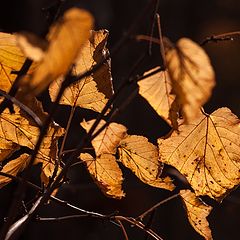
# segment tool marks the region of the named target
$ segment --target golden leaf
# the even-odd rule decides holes
[[[26,58],[25,57],[22,52],[17,45],[16,40],[16,36],[11,34],[5,33],[0,32],[0,80],[1,78],[0,85],[0,89],[6,92],[8,92],[14,81],[16,77],[16,73],[13,73],[20,70]]]
[[[31,77],[26,77],[22,78],[19,84],[22,86],[25,93],[31,92],[36,95],[40,93],[53,81],[57,79],[57,78],[66,74],[76,58],[80,49],[89,37],[89,32],[92,27],[93,23],[93,19],[90,13],[84,10],[77,8],[72,8],[65,13],[62,19],[55,24],[50,30],[49,36],[50,42],[46,52],[43,58],[38,67]]]
[[[174,186],[172,183],[171,179],[167,177],[163,179],[159,178],[161,174],[163,168],[163,164],[159,160],[157,147],[152,144],[153,143],[148,142],[148,139],[142,136],[130,135],[121,141],[118,149],[120,157],[120,161],[128,168],[132,170],[135,175],[143,182],[147,184],[155,187],[164,188],[168,190],[173,190]]]
[[[187,179],[196,193],[197,196],[202,195],[207,195],[217,200],[221,200],[227,193],[239,184],[240,180],[240,120],[227,108],[221,108],[209,115],[200,114],[202,115],[200,117],[190,124],[182,125],[179,127],[179,131],[174,131],[170,137],[166,139],[159,139],[159,149],[161,161],[165,163],[173,166],[179,170]]]
[[[212,207],[207,205],[198,198],[197,198],[195,194],[189,190],[181,190],[180,192],[180,196],[181,196],[186,209],[188,218],[190,223],[195,230],[207,240],[211,240],[213,239],[211,233],[211,231],[209,227],[209,224],[206,218],[210,213],[212,209]]]
[[[171,114],[172,116],[171,112],[172,104],[175,98],[175,97],[172,93],[171,95],[172,88],[170,79],[167,71],[163,71],[155,74],[143,80],[139,81],[138,82],[140,95],[146,99],[153,108],[158,114],[160,116],[171,125],[173,120]],[[155,71],[160,68],[158,67],[155,68],[143,74],[145,75],[149,74]]]
[[[27,147],[31,149],[34,149],[39,136],[40,131],[38,127],[33,124],[32,120],[26,117],[26,114],[21,111],[18,107],[14,106],[15,113],[11,114],[8,109],[5,109],[3,113],[0,116],[0,158],[2,162],[6,157],[8,157],[21,146]],[[63,129],[56,124],[52,123],[49,128],[47,133],[44,138],[39,151],[36,157],[35,164],[40,162],[44,164],[45,167],[48,164],[54,164],[57,159],[56,153],[54,156],[54,144],[63,133]],[[22,165],[18,162],[22,159],[19,157],[17,165],[20,166]],[[40,108],[35,110],[39,113]]]
[[[125,196],[125,195],[121,188],[123,179],[121,170],[118,165],[114,156],[110,154],[103,154],[95,159],[89,154],[87,153],[82,153],[81,155],[80,153],[80,157],[86,164],[87,168],[89,172],[100,188],[106,195],[115,198],[119,198],[119,199]]]
[[[1,172],[9,174],[13,176],[17,176],[17,174],[25,169],[29,162],[30,158],[28,154],[22,154],[21,156],[15,159],[10,161],[7,164],[6,163],[1,171]],[[9,183],[12,179],[5,176],[0,175],[0,188],[4,186]]]
[[[171,49],[166,51],[166,57],[167,65],[170,77],[172,81],[173,87],[173,91],[176,95],[179,102],[182,107],[184,116],[187,122],[191,122],[193,120],[198,116],[199,110],[207,101],[211,95],[212,90],[215,85],[215,75],[209,59],[207,55],[203,49],[198,45],[194,42],[186,38],[181,38],[177,43],[176,49]]]
[[[112,81],[110,65],[110,60],[108,60],[95,72],[91,75],[73,84],[66,89],[60,101],[60,103],[69,105],[74,106],[78,106],[89,109],[99,112],[103,109],[107,101],[113,93],[112,86]],[[91,69],[95,64],[100,63],[101,60],[105,58],[106,54],[108,51],[106,47],[108,32],[105,30],[98,31],[91,31],[91,35],[90,39],[86,42],[80,51],[77,58],[75,62],[74,70],[73,75],[79,75]],[[52,101],[54,101],[56,97],[58,90],[62,83],[63,79],[59,78],[51,84],[49,90]]]
[[[105,129],[92,140],[92,144],[94,148],[96,155],[99,156],[104,153],[116,154],[116,148],[120,142],[125,136],[127,131],[126,127],[120,124],[114,123],[110,123]],[[88,132],[94,123],[96,121],[94,120],[87,121],[89,122],[83,121],[80,125]],[[106,122],[103,120],[101,120],[97,127],[95,131],[96,133]]]

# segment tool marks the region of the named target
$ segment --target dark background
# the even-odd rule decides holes
[[[183,37],[189,37],[198,42],[211,35],[240,30],[240,0],[204,0],[200,1],[184,0],[161,0],[158,11],[160,14],[163,34],[168,37],[174,42]],[[98,189],[84,170],[79,166],[69,171],[70,184],[64,185],[58,194],[60,198],[85,209],[107,214],[119,210],[120,214],[135,217],[154,204],[171,195],[169,192],[144,185],[127,170],[123,169],[125,176],[124,189],[126,193],[126,198],[119,201],[106,198]],[[209,55],[216,72],[217,85],[210,100],[206,105],[206,110],[210,113],[219,107],[228,106],[235,114],[240,115],[239,99],[240,77],[239,69],[240,39],[229,42],[210,43],[204,47]],[[96,29],[105,28],[109,30],[110,34],[108,47],[111,49],[127,31],[130,25],[142,11],[149,1],[145,0],[103,0],[99,1],[95,0],[83,1],[66,1],[63,6],[62,11],[72,6],[84,7],[92,12],[96,19]],[[20,239],[87,239],[91,240],[106,239],[124,239],[120,229],[106,221],[85,218],[77,220],[71,220],[60,222],[32,222]],[[54,5],[57,1],[42,0],[2,1],[0,5],[0,27],[1,31],[14,32],[24,30],[28,30],[40,35],[46,31],[48,23],[46,12],[41,9]],[[147,137],[153,142],[169,130],[168,126],[158,117],[144,99],[137,95],[118,119],[118,122],[124,123],[129,129],[129,133],[143,135]],[[177,239],[202,239],[191,227],[187,221],[185,212],[179,199],[175,199],[165,204],[158,209],[153,216],[152,227],[159,235],[168,240]],[[240,192],[236,190],[220,204],[210,201],[215,207],[209,218],[214,240],[231,240],[239,238]],[[141,54],[147,48],[147,43],[140,43],[130,40],[112,57],[112,72],[115,89],[117,88],[122,80],[129,75],[134,65]],[[9,204],[14,197],[15,184],[13,183],[0,190],[0,211],[1,223],[6,215]],[[153,50],[153,55],[145,60],[133,73],[139,74],[161,63],[159,49],[156,45]],[[71,141],[67,144],[72,145],[77,141],[76,131],[80,131],[79,124],[82,118],[91,118],[94,114],[88,111],[78,109],[71,130]],[[153,7],[143,15],[132,35],[139,34],[148,34],[151,26]],[[74,213],[51,202],[39,212],[39,216],[62,216]],[[61,107],[55,119],[64,127],[69,111],[69,107]],[[146,239],[145,234],[138,229],[127,227],[130,239]],[[122,102],[133,88],[129,88],[121,97]],[[31,199],[35,192],[29,191],[27,198]],[[176,183],[181,187],[182,183],[176,178]],[[43,97],[46,110],[48,101]]]

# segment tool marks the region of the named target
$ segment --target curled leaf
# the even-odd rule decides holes
[[[53,81],[57,79],[57,78],[66,74],[76,58],[80,49],[89,37],[89,32],[92,27],[93,23],[93,19],[90,13],[82,9],[77,8],[73,8],[66,11],[66,12],[61,20],[56,23],[50,30],[49,36],[50,42],[46,52],[43,58],[38,67],[32,76],[33,77],[25,77],[19,82],[26,94],[30,91],[36,95],[40,93]]]
[[[215,75],[209,59],[207,55],[203,49],[199,45],[187,38],[181,38],[177,43],[176,48],[168,49],[166,52],[166,57],[167,65],[170,77],[172,81],[173,87],[173,91],[176,95],[180,105],[182,106],[183,113],[185,118],[187,122],[191,122],[193,120],[198,116],[199,110],[207,101],[211,95],[212,90],[215,85]]]
[[[187,179],[196,193],[197,196],[202,195],[207,195],[217,200],[221,200],[226,194],[240,184],[240,120],[227,108],[220,108],[210,115],[202,114],[200,117],[190,124],[185,124],[180,126],[178,131],[174,131],[170,137],[166,139],[159,139],[159,151],[161,161],[165,163],[173,166],[179,170]]]
[[[48,42],[46,40],[42,39],[31,33],[25,32],[21,32],[23,33],[17,33],[15,34],[16,38],[16,41],[20,49],[21,49],[24,54],[24,56],[32,60],[37,62],[42,60],[44,56],[44,52],[46,51],[48,46]]]
[[[180,196],[181,196],[187,212],[188,219],[193,228],[201,235],[207,240],[211,240],[213,239],[211,233],[211,231],[209,227],[209,224],[206,218],[210,213],[212,209],[212,207],[207,205],[202,201],[198,198],[197,198],[195,194],[189,190],[181,190],[180,192]]]
[[[110,154],[103,154],[95,159],[89,154],[88,153],[84,153],[80,155],[80,157],[86,164],[87,168],[89,172],[100,188],[106,195],[115,198],[119,198],[119,199],[125,196],[125,195],[121,188],[123,179],[121,170],[118,165],[114,156]]]
[[[120,159],[119,159],[123,164],[123,165],[132,170],[133,173],[143,182],[149,185],[156,187],[163,188],[169,190],[173,190],[174,186],[172,183],[171,179],[167,177],[163,179],[159,178],[161,174],[163,168],[163,164],[159,160],[157,147],[152,144],[153,143],[148,142],[148,139],[142,136],[130,135],[123,139],[120,143],[118,148]]]

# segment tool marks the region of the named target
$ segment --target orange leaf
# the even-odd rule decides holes
[[[118,165],[114,156],[110,154],[103,154],[95,159],[89,154],[88,153],[84,153],[80,155],[80,157],[86,164],[87,168],[89,172],[100,188],[106,195],[115,198],[121,198],[125,196],[125,195],[121,188],[123,179],[121,170]]]
[[[169,190],[173,190],[175,186],[172,183],[171,178],[167,177],[163,179],[158,177],[162,174],[161,173],[163,168],[163,164],[159,160],[157,147],[152,144],[153,143],[148,142],[148,139],[142,136],[130,135],[123,139],[120,143],[118,149],[120,157],[120,161],[124,164],[123,165],[132,170],[133,173],[143,182],[147,184],[155,187],[162,188]]]
[[[66,89],[60,101],[61,104],[65,104],[73,106],[78,106],[100,112],[106,104],[108,99],[112,96],[113,91],[112,86],[112,80],[110,64],[110,60],[108,60],[95,72],[91,75],[84,78],[73,84]],[[105,58],[108,51],[106,47],[108,34],[107,30],[101,30],[99,31],[91,31],[91,35],[89,40],[85,42],[82,48],[79,52],[78,56],[74,64],[73,73],[75,75],[79,75],[87,71],[91,70],[94,65],[99,63]],[[50,85],[49,91],[52,101],[54,101],[57,95],[57,93],[62,83],[63,79],[59,78]]]
[[[90,13],[84,10],[77,8],[72,8],[65,12],[63,18],[54,25],[50,30],[49,36],[50,42],[46,52],[43,58],[38,67],[32,76],[33,77],[23,77],[19,84],[23,89],[25,93],[31,92],[36,95],[40,93],[47,88],[50,83],[60,77],[66,74],[76,58],[80,49],[89,37],[90,30],[93,24],[93,19]]]
[[[92,140],[92,144],[95,150],[96,155],[99,156],[104,153],[116,154],[116,148],[120,142],[125,136],[127,131],[126,127],[120,124],[114,123],[110,123],[105,129]],[[92,126],[94,124],[95,120],[91,120],[87,122],[85,121],[81,123],[81,126],[88,132]],[[106,122],[103,120],[101,120],[97,127],[95,131],[96,133]]]
[[[167,65],[170,77],[172,81],[173,87],[173,91],[176,95],[180,105],[182,106],[184,116],[187,122],[191,122],[193,120],[198,116],[199,110],[207,101],[211,95],[212,90],[215,84],[215,75],[209,59],[207,55],[203,49],[199,45],[187,38],[181,38],[177,43],[176,48],[172,49],[168,49],[166,52],[166,57]]]
[[[181,196],[187,212],[188,219],[193,228],[201,235],[207,240],[211,240],[213,239],[211,233],[211,231],[209,227],[209,224],[206,218],[210,213],[212,209],[212,207],[207,205],[202,201],[198,198],[197,198],[195,194],[189,190],[181,190],[180,192],[180,196]]]
[[[240,183],[240,120],[227,108],[221,108],[209,115],[202,114],[199,118],[189,124],[180,125],[179,131],[174,131],[170,137],[166,139],[159,139],[159,151],[161,161],[165,163],[173,166],[179,170],[187,179],[196,193],[197,196],[202,195],[207,195],[217,200],[221,200],[226,194]]]
[[[177,121],[173,119],[173,115],[171,111],[173,102],[175,98],[175,96],[171,93],[172,89],[172,85],[167,71],[164,71],[157,73],[145,79],[138,82],[140,95],[144,97],[158,114],[171,125],[172,125],[172,121]],[[155,71],[160,68],[158,67],[155,68],[143,74],[145,75],[149,74]]]

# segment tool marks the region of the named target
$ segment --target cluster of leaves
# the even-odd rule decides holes
[[[212,239],[211,232],[206,218],[209,214],[212,208],[200,200],[199,196],[206,195],[220,202],[232,189],[239,185],[240,179],[240,127],[239,120],[228,108],[221,108],[209,115],[205,113],[202,107],[208,100],[215,83],[214,72],[207,55],[201,47],[189,39],[184,38],[179,40],[176,45],[171,44],[169,40],[164,38],[163,57],[165,66],[152,69],[145,73],[146,78],[138,82],[139,88],[139,94],[143,96],[157,113],[172,127],[172,131],[166,136],[158,140],[158,146],[154,146],[144,136],[128,135],[126,127],[116,123],[107,123],[102,119],[92,134],[98,133],[91,141],[94,151],[90,153],[82,152],[79,157],[103,192],[110,197],[121,198],[125,195],[122,189],[123,176],[118,161],[130,170],[143,182],[154,187],[174,190],[174,185],[170,177],[160,177],[165,163],[172,166],[185,176],[193,190],[181,190],[179,194],[182,198],[191,224],[206,239]],[[0,78],[0,89],[5,92],[9,91],[26,58],[34,60],[27,74],[18,81],[18,92],[15,98],[29,109],[44,123],[47,116],[40,103],[35,96],[48,88],[51,100],[55,102],[65,77],[70,72],[74,77],[91,70],[96,64],[101,63],[100,67],[90,75],[68,86],[63,93],[59,103],[70,105],[73,111],[78,106],[98,112],[102,111],[108,100],[113,94],[109,56],[106,46],[108,34],[107,30],[91,31],[94,19],[88,12],[78,9],[70,9],[64,15],[62,19],[52,26],[45,40],[28,33],[12,34],[0,33],[0,61],[1,65]],[[15,159],[9,161],[14,153],[22,146],[34,150],[41,130],[35,120],[20,106],[14,105],[14,114],[7,107],[0,117],[0,160],[2,164],[0,179],[0,187],[6,185],[11,179],[6,174],[15,176],[27,167],[30,158],[29,154],[25,153]],[[55,123],[51,122],[33,164],[42,163],[41,179],[46,186],[58,176],[62,167],[62,156],[64,145],[58,150],[58,139],[62,136],[67,137],[67,132]],[[90,132],[95,120],[80,123],[86,132]]]

